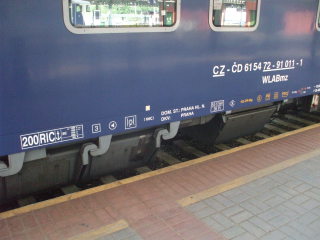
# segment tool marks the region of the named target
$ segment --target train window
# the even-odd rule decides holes
[[[210,24],[211,28],[215,31],[254,31],[257,27],[259,22],[260,10],[260,0],[211,0],[210,13]]]
[[[317,30],[320,31],[320,3],[319,1],[318,11],[316,25]]]
[[[124,32],[147,32],[170,31],[174,31],[178,25],[180,17],[180,0],[63,0],[64,18],[65,24],[70,31],[78,34]]]

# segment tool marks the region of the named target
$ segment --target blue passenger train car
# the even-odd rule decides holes
[[[289,103],[317,106],[320,88],[319,69],[319,0],[101,0],[58,0],[26,1],[12,0],[0,2],[1,39],[0,44],[0,184],[0,200],[50,186],[64,184],[81,179],[84,175],[99,176],[108,172],[145,161],[155,148],[159,147],[161,140],[173,137],[179,129],[187,135],[206,137],[208,141],[217,142],[254,131],[260,128],[280,106]],[[27,186],[26,179],[37,184]]]

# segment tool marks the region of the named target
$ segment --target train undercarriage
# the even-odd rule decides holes
[[[314,95],[260,106],[253,108],[242,109],[238,111],[212,115],[169,124],[162,126],[128,134],[115,136],[105,136],[91,141],[65,145],[61,147],[36,150],[15,156],[0,157],[0,204],[51,188],[73,184],[81,186],[92,180],[114,172],[141,166],[153,160],[155,154],[160,147],[162,140],[168,140],[173,138],[177,135],[191,138],[209,145],[222,143],[238,137],[249,135],[259,131],[267,124],[275,113],[287,111],[291,109],[298,109],[309,112],[318,110],[318,96]]]

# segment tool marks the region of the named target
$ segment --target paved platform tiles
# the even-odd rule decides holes
[[[164,239],[169,240],[182,239],[186,240],[227,239],[318,239],[320,226],[319,214],[320,210],[320,164],[320,124],[269,140],[217,154],[148,174],[84,192],[73,194],[56,199],[0,214],[0,240],[25,239],[54,239],[83,240],[87,239],[112,240],[146,239],[155,240]]]
[[[206,199],[188,206],[187,209],[203,222],[215,231],[219,232],[228,239],[241,240],[251,240],[256,239],[267,240],[294,239],[299,240],[316,239],[320,239],[320,155],[309,160],[289,168],[225,192]]]

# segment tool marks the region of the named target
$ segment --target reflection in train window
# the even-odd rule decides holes
[[[319,3],[318,10],[317,23],[316,25],[318,30],[320,31],[320,1]]]
[[[213,0],[213,14],[212,19],[214,27],[246,27],[248,28],[256,26],[257,22],[258,4],[258,0]]]
[[[177,0],[68,0],[69,2],[70,20],[72,25],[77,28],[116,28],[139,27],[170,27],[176,24],[177,18]]]

